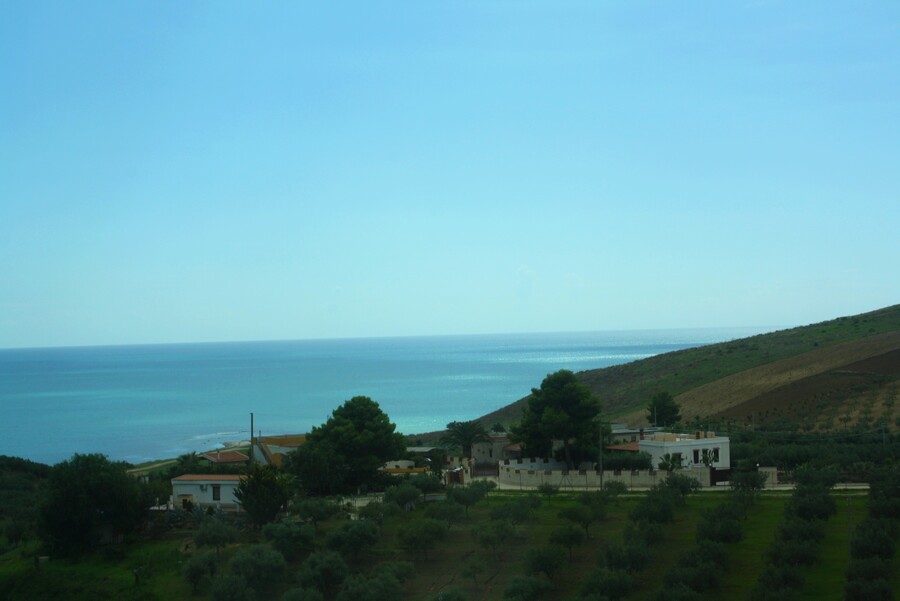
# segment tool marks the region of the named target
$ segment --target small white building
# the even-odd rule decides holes
[[[728,437],[717,436],[712,432],[696,432],[692,434],[686,434],[664,433],[658,432],[651,438],[638,441],[638,451],[648,453],[651,457],[653,469],[656,469],[667,453],[672,457],[680,455],[683,468],[710,467],[722,469],[730,468],[730,441]]]
[[[242,476],[225,474],[214,475],[204,474],[186,474],[172,479],[172,497],[175,507],[184,508],[190,505],[203,508],[211,507],[218,508],[224,511],[240,511],[240,504],[234,495]]]

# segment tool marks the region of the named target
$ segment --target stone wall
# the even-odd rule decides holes
[[[513,461],[499,465],[499,483],[530,488],[535,488],[543,484],[550,484],[565,489],[583,489],[598,488],[604,483],[612,481],[620,481],[630,488],[649,488],[664,480],[667,474],[663,471],[654,470],[620,471],[606,470],[602,472],[592,468],[588,469],[566,470],[562,466],[540,460],[524,460],[519,463]],[[710,487],[710,470],[706,467],[681,470],[677,473],[696,479],[702,487]]]

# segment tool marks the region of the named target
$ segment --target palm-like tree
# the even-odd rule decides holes
[[[659,464],[659,469],[671,473],[674,471],[682,469],[683,465],[683,459],[681,453],[665,453],[663,456]]]
[[[480,422],[473,420],[472,421],[462,422],[455,421],[447,424],[447,433],[441,438],[442,443],[453,446],[458,446],[462,448],[463,456],[467,458],[471,458],[473,445],[480,442],[490,442],[490,438],[486,429]]]

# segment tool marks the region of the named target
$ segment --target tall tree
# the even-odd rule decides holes
[[[327,487],[331,492],[350,491],[373,482],[379,468],[388,460],[400,458],[405,452],[406,445],[403,436],[395,431],[396,427],[375,401],[366,396],[357,396],[347,401],[333,412],[325,424],[314,428],[307,437],[307,442],[296,451],[288,467],[300,477],[302,487],[312,492],[317,492],[313,482],[308,479],[304,481],[304,467],[310,457],[316,457],[325,462],[321,467],[329,474]],[[334,468],[338,465],[342,466],[340,470]],[[322,475],[322,470],[318,470],[317,474]]]
[[[234,494],[235,498],[239,500],[243,509],[257,525],[262,526],[274,520],[277,515],[285,506],[290,498],[290,488],[286,476],[278,472],[274,466],[254,464],[248,468],[246,476],[242,478]]]
[[[483,424],[475,420],[463,422],[454,421],[446,425],[447,431],[441,440],[444,444],[461,447],[463,456],[467,458],[471,458],[473,445],[477,443],[490,441],[489,435]]]
[[[546,376],[539,389],[533,389],[519,424],[512,429],[513,439],[524,444],[526,453],[534,457],[550,457],[554,441],[562,443],[564,456],[567,465],[571,470],[574,460],[594,456],[599,442],[600,427],[597,421],[601,408],[600,404],[588,387],[577,379],[574,373],[568,370],[561,370]]]
[[[680,407],[669,392],[664,391],[656,394],[652,397],[647,407],[647,421],[655,426],[667,427],[679,422],[681,420]]]
[[[52,547],[59,551],[75,553],[89,549],[98,543],[104,535],[129,533],[137,527],[143,517],[145,508],[151,504],[141,484],[126,472],[125,463],[111,462],[102,454],[75,454],[71,459],[55,465],[50,471],[45,504],[41,508],[40,531],[43,539]]]

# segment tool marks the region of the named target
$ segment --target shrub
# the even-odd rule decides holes
[[[348,577],[344,582],[337,596],[335,601],[400,601],[402,597],[402,585],[392,574],[381,572],[370,576],[356,575]]]
[[[430,518],[437,519],[446,522],[449,529],[454,524],[461,522],[465,515],[465,509],[459,504],[449,500],[429,504],[426,509],[426,516]]]
[[[440,592],[430,599],[433,601],[467,601],[468,597],[463,590],[456,588],[452,588]]]
[[[256,586],[280,578],[286,567],[286,563],[281,553],[265,545],[255,545],[239,549],[229,562],[229,569],[233,574],[243,577],[249,586]]]
[[[574,546],[582,544],[585,539],[585,534],[573,525],[566,525],[558,528],[553,531],[550,536],[550,542],[556,545],[562,546],[568,549],[570,560],[572,557],[572,551]]]
[[[764,593],[786,589],[797,589],[802,586],[803,580],[802,574],[796,566],[788,565],[768,564],[760,576],[756,588]]]
[[[608,547],[605,551],[603,559],[606,567],[615,570],[621,570],[630,573],[640,571],[649,565],[650,555],[648,547],[642,540],[631,540],[623,545],[615,545]]]
[[[630,515],[631,520],[637,522],[643,521],[660,524],[672,522],[674,519],[675,507],[680,496],[671,492],[671,489],[666,489],[658,485],[650,489],[650,490],[641,502],[632,511]]]
[[[654,601],[698,601],[702,598],[701,594],[681,583],[673,587],[659,591],[653,598]]]
[[[271,542],[272,546],[288,558],[294,557],[302,549],[311,545],[315,532],[311,525],[303,525],[295,523],[278,522],[266,524],[262,531],[265,538]]]
[[[308,587],[314,587],[326,594],[335,590],[347,578],[349,571],[347,564],[339,553],[329,550],[322,550],[311,553],[302,564],[297,574],[297,578],[301,585]]]
[[[466,486],[457,486],[449,488],[447,492],[447,500],[460,504],[465,508],[466,517],[468,515],[468,511],[470,507],[476,504],[486,496],[487,490],[482,486],[477,487],[473,484]]]
[[[414,563],[402,561],[390,561],[380,564],[378,568],[379,571],[387,573],[391,575],[402,583],[412,577],[415,573],[415,568]]]
[[[557,545],[545,545],[528,550],[525,563],[526,567],[526,572],[530,574],[538,574],[543,573],[552,581],[565,562],[565,550],[561,547]]]
[[[315,589],[305,588],[295,588],[288,591],[282,596],[280,601],[324,601],[324,597],[321,592]]]
[[[889,579],[892,575],[892,564],[890,560],[875,556],[873,557],[858,558],[854,557],[851,562],[847,577],[849,581],[855,579],[869,580],[873,580],[881,578]]]
[[[894,555],[898,528],[896,521],[880,519],[867,519],[859,524],[851,540],[851,555],[856,558],[877,557],[889,559]]]
[[[316,532],[319,523],[328,519],[340,512],[340,507],[335,503],[319,498],[301,498],[292,505],[293,512],[302,519],[310,522]]]
[[[845,601],[892,601],[894,597],[892,588],[888,580],[881,578],[871,580],[866,580],[858,579],[848,580],[845,586]]]
[[[803,565],[809,565],[814,564],[818,556],[818,545],[812,541],[808,541],[792,539],[781,539],[774,542],[767,552],[767,557],[772,564],[784,564],[792,566]]]
[[[430,518],[419,518],[408,523],[401,525],[398,530],[398,537],[402,545],[410,551],[420,551],[427,557],[428,551],[435,546],[437,542],[446,538],[447,532],[447,527],[443,522]]]
[[[515,525],[526,523],[532,519],[536,508],[540,506],[540,499],[532,494],[525,497],[519,497],[511,501],[493,508],[490,513],[491,520],[504,519]]]
[[[559,493],[560,488],[558,485],[554,485],[550,483],[541,483],[537,488],[537,492],[543,496],[547,497],[548,501],[554,496]]]
[[[563,509],[558,513],[559,517],[569,520],[579,525],[584,529],[586,538],[590,540],[590,525],[604,517],[605,511],[605,507],[601,504],[590,505],[584,503],[580,503]]]
[[[663,482],[663,486],[669,489],[676,491],[680,497],[684,497],[696,492],[700,489],[700,485],[697,480],[686,475],[674,473],[670,473]]]
[[[212,598],[216,601],[255,601],[256,597],[253,589],[249,588],[244,578],[240,576],[232,574],[220,575],[213,583],[212,592]]]
[[[328,533],[325,539],[326,547],[340,552],[346,555],[356,556],[373,545],[378,541],[378,528],[374,522],[367,520],[356,520],[343,523],[337,528]]]
[[[385,518],[395,516],[402,512],[402,508],[394,503],[384,503],[377,501],[372,501],[360,508],[358,514],[359,518],[372,521],[380,526]]]
[[[627,485],[623,481],[614,480],[605,482],[603,485],[601,493],[607,501],[613,501],[623,494],[627,493],[628,489]]]
[[[238,530],[232,526],[216,518],[205,518],[194,537],[195,542],[198,547],[209,546],[213,546],[218,554],[220,548],[237,540]]]
[[[828,488],[818,485],[805,485],[801,484],[795,489],[787,508],[787,512],[803,519],[813,519],[826,520],[837,512],[836,501],[828,493]]]
[[[698,523],[697,530],[697,541],[707,540],[722,543],[736,543],[743,539],[743,527],[741,522],[737,519],[729,517],[721,517],[714,514],[712,516],[703,519]]]
[[[202,584],[213,577],[217,570],[217,563],[215,554],[211,552],[204,552],[193,555],[184,565],[183,572],[184,577],[191,586],[192,592],[196,593]]]
[[[715,566],[721,572],[727,565],[727,555],[724,543],[709,541],[701,541],[690,555],[685,558],[685,563],[694,563],[699,562]]]
[[[505,521],[492,521],[486,525],[473,530],[473,535],[478,543],[485,548],[489,548],[494,551],[514,535],[511,525]]]
[[[420,490],[420,491],[423,496],[429,493],[435,493],[443,489],[443,485],[441,479],[433,475],[419,474],[409,478],[408,483]]]
[[[413,509],[422,496],[422,492],[419,488],[408,483],[404,483],[398,486],[392,486],[385,491],[383,499],[385,503],[395,503],[401,507],[408,510]]]
[[[685,562],[677,566],[668,572],[665,577],[665,583],[669,589],[681,584],[697,592],[703,592],[712,589],[717,588],[719,584],[719,573],[715,565],[704,561],[693,561],[691,562]]]
[[[504,592],[504,599],[511,601],[533,601],[552,588],[552,585],[546,580],[533,576],[516,576],[511,579]]]
[[[638,521],[638,522],[626,525],[624,532],[624,539],[627,541],[639,541],[648,546],[656,544],[663,540],[665,534],[660,524],[644,521]]]
[[[604,596],[611,601],[616,601],[628,595],[632,587],[632,578],[626,571],[606,568],[597,568],[588,577],[582,588],[582,596],[586,596],[599,594]]]
[[[782,539],[798,540],[809,541],[817,543],[821,542],[825,534],[825,525],[824,521],[816,519],[787,519],[780,524],[778,532],[778,537]]]

